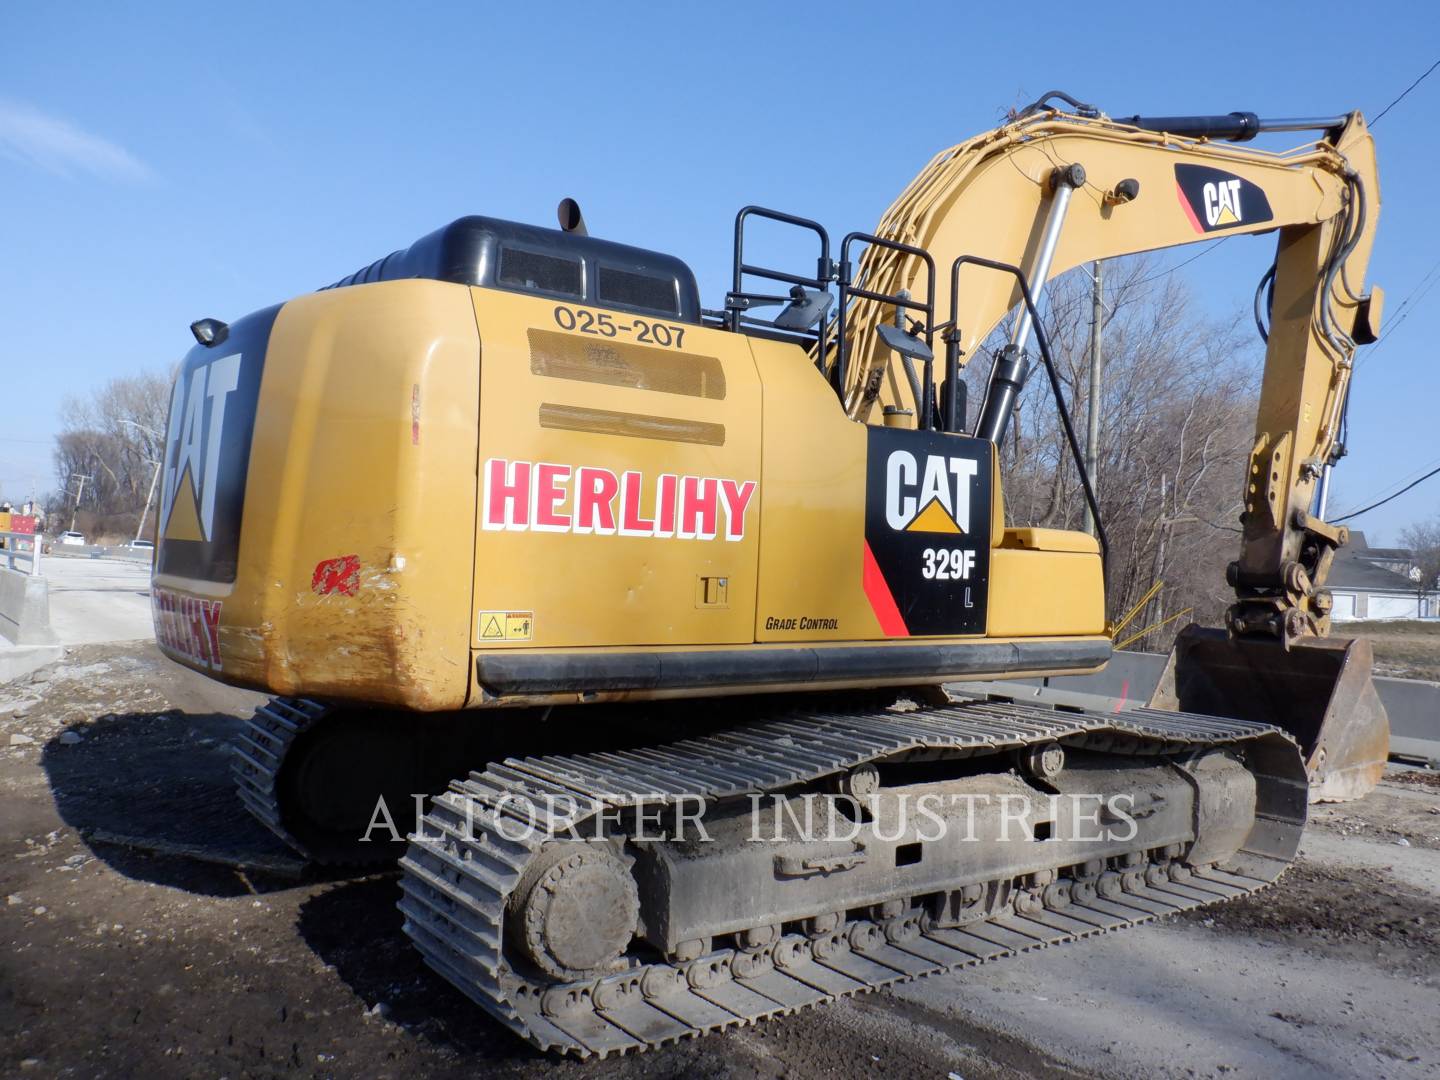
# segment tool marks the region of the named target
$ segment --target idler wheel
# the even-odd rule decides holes
[[[1019,756],[1021,769],[1028,775],[1041,781],[1053,781],[1065,767],[1065,751],[1058,742],[1052,741],[1044,744],[1028,746],[1021,750]]]
[[[547,976],[567,981],[603,974],[628,947],[638,925],[639,893],[626,862],[608,848],[594,844],[567,842],[547,847],[534,868],[528,886],[518,891],[511,905],[512,938],[526,957]]]

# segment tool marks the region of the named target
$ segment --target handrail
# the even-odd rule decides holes
[[[5,541],[0,547],[0,558],[5,559],[8,569],[17,570],[15,563],[17,557],[29,563],[28,575],[39,575],[42,539],[36,532],[2,530],[0,534],[0,541]]]
[[[796,294],[781,296],[743,291],[743,280],[747,275],[792,286],[797,291],[807,287],[827,294],[834,275],[834,264],[830,255],[830,239],[827,231],[821,224],[810,219],[756,205],[747,205],[737,213],[735,221],[732,286],[726,296],[723,326],[733,332],[741,332],[743,324],[773,327],[773,323],[757,319],[746,319],[744,312],[756,304],[785,304],[794,299]],[[754,216],[812,231],[819,238],[820,252],[816,265],[816,276],[812,278],[744,262],[744,227],[746,220]],[[818,325],[813,331],[816,344],[816,364],[823,372],[830,323],[822,314]],[[801,331],[799,336],[806,339],[812,331]]]
[[[1018,266],[978,256],[962,255],[954,260],[951,269],[951,295],[950,326],[953,331],[958,315],[959,270],[964,265],[974,265],[1011,274],[1015,277],[1031,320],[1033,331],[1046,369],[1061,421],[1095,526],[1102,557],[1102,578],[1108,583],[1108,542],[1097,500],[1084,461],[1084,457],[1075,434],[1050,351],[1048,337],[1041,322],[1027,279]]]
[[[736,214],[734,237],[732,287],[726,303],[731,331],[739,331],[742,307],[730,307],[729,299],[733,297],[747,300],[760,299],[789,299],[784,297],[767,297],[742,291],[743,278],[748,275],[793,285],[808,286],[817,289],[827,289],[833,272],[830,257],[830,243],[828,233],[823,226],[813,220],[755,205],[747,205]],[[814,232],[820,240],[820,255],[817,261],[817,277],[811,278],[744,262],[744,222],[752,216],[787,224]]]
[[[933,349],[934,319],[934,290],[936,271],[933,256],[924,248],[857,231],[846,235],[841,244],[838,287],[837,359],[832,374],[832,383],[843,402],[846,385],[849,347],[846,331],[846,311],[850,297],[854,296],[880,303],[888,303],[900,308],[919,311],[925,314],[924,334],[926,346]],[[857,241],[922,259],[928,272],[925,303],[921,303],[909,297],[882,293],[852,285],[849,252],[851,244]],[[925,381],[922,393],[916,393],[912,382],[912,393],[916,397],[917,429],[929,429],[934,408],[932,359],[925,361]]]

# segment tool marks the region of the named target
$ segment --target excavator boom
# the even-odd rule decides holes
[[[1037,295],[1047,278],[1089,261],[1241,234],[1277,233],[1276,257],[1257,294],[1257,317],[1268,344],[1253,444],[1244,485],[1241,548],[1227,575],[1236,595],[1223,633],[1183,633],[1153,704],[1272,723],[1291,731],[1305,747],[1316,798],[1354,798],[1374,786],[1388,751],[1388,722],[1370,680],[1370,650],[1358,642],[1329,641],[1331,598],[1324,585],[1335,551],[1349,536],[1314,513],[1317,485],[1341,452],[1341,425],[1356,347],[1377,340],[1383,293],[1364,284],[1380,206],[1373,140],[1360,113],[1309,120],[1266,121],[1249,112],[1207,117],[1110,118],[1069,98],[1073,114],[1047,107],[1042,99],[1005,125],[937,154],[884,215],[875,235],[891,243],[869,247],[855,277],[865,294],[850,304],[833,370],[851,417],[864,421],[878,405],[924,415],[910,382],[898,377],[886,333],[891,310],[872,296],[928,293],[931,308],[950,317],[925,329],[947,342],[947,382],[976,354],[997,323],[1023,300],[1018,281],[981,264],[987,259],[1020,266]],[[997,355],[975,430],[998,442],[1030,367],[1019,355],[1032,331],[1032,318],[1022,304],[1007,349]],[[1314,142],[1282,154],[1218,141],[1247,141],[1260,132],[1308,130],[1321,133]],[[906,247],[923,250],[934,264],[954,270],[936,275]]]

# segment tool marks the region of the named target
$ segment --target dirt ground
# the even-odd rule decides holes
[[[82,647],[27,680],[0,688],[0,1075],[46,1077],[409,1077],[535,1076],[710,1077],[932,1076],[937,1078],[1440,1075],[1434,1020],[1440,1013],[1440,791],[1435,774],[1397,773],[1365,802],[1317,810],[1298,862],[1275,889],[1236,903],[946,976],[639,1056],[600,1063],[559,1061],[534,1053],[424,967],[402,933],[393,876],[347,879],[314,875],[244,815],[229,785],[227,742],[258,697],[212,684],[167,662],[148,644]]]
[[[1440,679],[1440,622],[1398,621],[1358,621],[1336,624],[1336,636],[1366,636],[1372,641],[1376,665],[1376,673],[1380,675],[1436,681]]]

